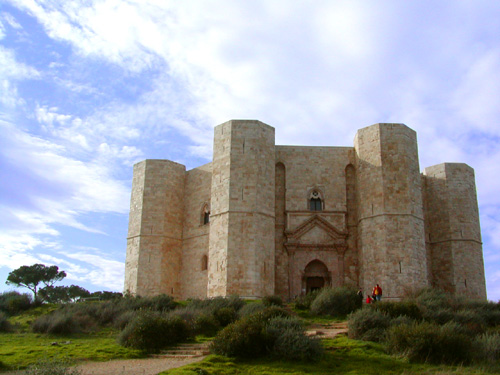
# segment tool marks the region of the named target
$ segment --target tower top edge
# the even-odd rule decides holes
[[[232,119],[216,126],[215,128],[217,128],[228,124],[235,125],[247,125],[264,126],[269,128],[273,130],[274,132],[275,128],[259,120],[251,119]]]

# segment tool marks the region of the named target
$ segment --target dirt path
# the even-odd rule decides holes
[[[115,360],[104,362],[89,362],[79,364],[76,368],[81,371],[81,375],[155,375],[166,370],[179,367],[196,362],[200,361],[205,357],[199,357],[195,358],[153,358],[122,360]],[[13,372],[0,373],[2,375],[21,375],[25,374],[25,371],[17,371]]]
[[[205,357],[198,357],[196,358],[151,358],[131,360],[116,360],[105,362],[92,362],[81,364],[77,367],[83,375],[155,375],[166,370],[179,367],[196,362],[200,361]]]

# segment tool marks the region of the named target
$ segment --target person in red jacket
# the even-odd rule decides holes
[[[371,304],[373,300],[371,296],[369,295],[367,295],[366,302],[367,304]]]
[[[376,301],[380,301],[382,296],[382,288],[378,285],[380,284],[376,284],[376,285],[373,290],[373,295],[374,293],[375,299]]]

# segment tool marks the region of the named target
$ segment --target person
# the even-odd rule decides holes
[[[375,297],[377,301],[380,301],[382,296],[382,288],[378,285],[380,284],[376,284],[375,288],[374,286],[374,291]]]
[[[373,301],[372,297],[369,295],[367,295],[366,302],[367,304],[371,304]]]
[[[362,302],[363,297],[363,293],[361,288],[360,287],[357,293],[357,295]]]

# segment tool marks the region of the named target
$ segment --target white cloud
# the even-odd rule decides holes
[[[113,178],[113,171],[109,169],[105,162],[97,159],[86,162],[73,159],[63,146],[35,137],[4,122],[0,122],[0,126],[4,135],[2,153],[12,165],[23,170],[27,174],[43,182],[43,186],[39,186],[36,195],[29,197],[37,210],[30,213],[16,213],[17,217],[24,216],[23,220],[27,222],[31,220],[67,225],[84,230],[96,231],[86,227],[78,221],[78,214],[89,212],[110,212],[125,213],[128,209],[129,190],[124,183]]]
[[[122,290],[125,266],[123,262],[116,261],[100,255],[95,254],[91,254],[87,251],[67,254],[67,257],[87,264],[89,268],[89,272],[76,272],[76,269],[71,275],[72,279],[80,281],[85,281],[97,286],[103,287],[107,289],[118,290]]]
[[[0,45],[0,103],[7,108],[12,108],[21,105],[25,102],[19,97],[17,87],[14,81],[26,79],[37,79],[40,75],[37,70],[16,60],[14,52]],[[0,29],[0,34],[2,33]]]
[[[497,73],[500,71],[500,48],[493,48],[480,55],[471,65],[468,70],[464,75],[454,95],[453,100],[454,107],[463,117],[467,122],[479,130],[492,135],[500,136],[500,127],[498,123],[500,116],[500,108],[498,104],[500,101],[500,78]]]

